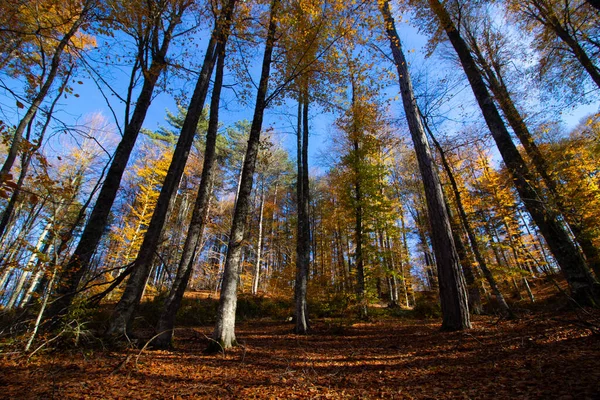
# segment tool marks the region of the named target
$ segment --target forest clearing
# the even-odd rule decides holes
[[[463,332],[441,332],[438,319],[415,318],[411,311],[380,312],[369,321],[361,321],[349,316],[322,318],[315,320],[310,335],[297,335],[292,332],[292,324],[282,318],[250,318],[238,324],[237,331],[239,345],[222,353],[204,354],[210,340],[211,326],[177,327],[173,350],[140,349],[146,341],[119,351],[106,349],[96,340],[82,336],[80,347],[73,347],[72,336],[57,349],[40,351],[29,359],[27,354],[2,355],[1,362],[0,384],[4,387],[0,397],[14,399],[185,399],[189,398],[210,399],[286,399],[290,398],[363,399],[377,398],[396,399],[594,399],[600,398],[600,322],[600,313],[596,310],[558,309],[555,298],[534,310],[520,309],[519,319],[507,320],[496,315],[473,317],[473,329]],[[556,290],[545,285],[543,289],[551,293]],[[544,298],[537,287],[536,296]]]

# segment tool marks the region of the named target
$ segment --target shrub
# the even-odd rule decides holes
[[[441,308],[437,294],[437,293],[429,291],[430,292],[422,292],[416,293],[415,300],[415,306],[413,309],[413,315],[417,318],[437,318],[441,317]]]
[[[348,313],[351,305],[351,297],[347,294],[337,293],[326,299],[321,298],[317,299],[313,298],[308,300],[308,304],[309,316],[318,318],[341,317]]]
[[[241,320],[261,318],[285,319],[293,314],[293,305],[290,299],[274,298],[262,296],[255,296],[243,294],[238,297],[236,316]]]
[[[186,326],[193,326],[212,325],[216,322],[216,318],[218,307],[218,299],[184,298],[176,316],[176,321],[177,325]]]

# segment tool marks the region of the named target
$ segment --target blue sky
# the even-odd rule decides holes
[[[71,95],[61,101],[59,108],[60,116],[67,124],[71,123],[76,124],[86,120],[92,114],[101,113],[109,123],[115,123],[104,99],[92,81],[82,73],[73,80],[82,80],[84,85],[74,84],[74,88],[79,97]],[[435,56],[430,59],[423,59],[426,38],[418,33],[416,29],[405,22],[400,22],[398,27],[413,75],[427,68],[445,70],[449,68],[457,68],[447,61]],[[286,103],[269,109],[266,112],[263,128],[274,127],[281,141],[293,157],[296,151],[295,124],[296,105],[291,100]],[[318,164],[318,154],[325,149],[335,116],[324,113],[317,107],[313,107],[311,114],[311,134],[309,154],[309,162],[314,166]],[[243,105],[236,101],[235,94],[231,89],[224,89],[220,117],[224,126],[230,125],[241,119],[252,119],[252,105]],[[154,130],[165,123],[166,110],[176,111],[176,103],[171,94],[161,93],[155,97],[144,123],[145,128]],[[595,103],[565,111],[562,117],[566,128],[572,128],[586,115],[599,110]],[[0,96],[0,101],[4,114],[0,118],[9,123],[16,123],[16,115],[24,111],[17,109],[11,96]],[[111,72],[113,81],[117,84],[127,81],[126,70]],[[391,103],[390,112],[397,118],[402,117],[402,105],[399,100]],[[171,83],[192,90],[195,78],[191,77],[186,83],[177,79]],[[387,96],[394,97],[398,92],[398,83],[393,83],[387,90]],[[122,122],[123,108],[117,101],[113,101],[113,105],[118,117]],[[258,60],[250,70],[256,77],[259,73]],[[201,37],[198,44],[200,51],[205,45],[206,41]],[[464,95],[467,102],[471,100],[470,90]],[[21,84],[17,80],[11,83],[16,87]],[[199,63],[202,57],[199,53],[195,55]],[[260,59],[261,51],[256,52]],[[473,115],[479,116],[476,109]]]

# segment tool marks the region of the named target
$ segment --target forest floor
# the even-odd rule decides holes
[[[441,332],[439,319],[400,318],[382,315],[366,323],[344,319],[322,319],[314,321],[312,333],[306,336],[291,334],[291,323],[269,319],[251,320],[240,323],[236,331],[240,346],[221,354],[207,355],[202,352],[209,345],[210,326],[181,328],[176,331],[175,351],[128,349],[113,352],[100,346],[37,352],[32,358],[0,352],[0,398],[21,399],[160,399],[198,398],[275,399],[308,398],[489,399],[600,399],[600,335],[593,333],[600,318],[598,311],[546,310],[522,311],[518,319],[506,320],[491,316],[473,316],[473,329],[463,332]]]

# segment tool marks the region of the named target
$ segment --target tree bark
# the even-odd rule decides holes
[[[263,236],[263,228],[264,206],[265,196],[264,183],[263,181],[261,189],[259,210],[258,233],[256,255],[255,265],[253,278],[252,289],[252,294],[257,295],[259,287],[262,258]]]
[[[307,295],[308,273],[310,261],[310,253],[311,247],[310,240],[308,168],[308,162],[307,158],[308,152],[308,104],[309,100],[306,88],[299,96],[298,119],[298,149],[297,204],[298,219],[297,236],[297,251],[296,268],[295,291],[295,332],[299,334],[306,334],[310,328],[309,324],[307,304]]]
[[[474,255],[476,260],[496,298],[500,307],[506,315],[514,316],[503,295],[499,289],[495,279],[490,271],[484,258],[480,251],[476,237],[463,206],[462,199],[454,174],[447,159],[443,149],[427,125],[426,126],[429,134],[440,156],[443,167],[449,179],[450,183],[455,199],[461,222],[467,234]]]
[[[180,21],[177,17],[169,26],[164,35],[162,45],[156,49],[149,69],[143,74],[144,80],[132,115],[125,127],[122,138],[116,149],[105,179],[76,248],[58,279],[60,284],[55,294],[56,299],[49,308],[48,315],[52,317],[60,316],[66,312],[72,301],[80,281],[88,269],[92,257],[106,229],[110,212],[118,191],[122,177],[137,139],[140,130],[152,101],[152,97],[157,81],[167,65],[166,57],[174,30]]]
[[[563,217],[585,256],[588,264],[598,277],[600,277],[600,251],[592,241],[589,233],[591,229],[580,222],[570,213],[563,197],[559,191],[559,185],[550,174],[550,169],[543,155],[534,140],[521,114],[517,109],[502,78],[500,67],[494,59],[490,62],[485,58],[475,37],[467,30],[468,37],[472,52],[488,82],[491,91],[513,131],[521,143],[536,170],[543,180],[558,211]]]
[[[150,222],[135,262],[132,274],[128,280],[124,292],[115,309],[108,326],[107,334],[114,335],[123,335],[127,330],[133,318],[134,312],[142,297],[156,251],[173,197],[180,182],[194,138],[197,126],[207,94],[210,80],[217,57],[220,51],[225,48],[231,23],[231,19],[236,0],[229,0],[225,5],[219,16],[209,42],[201,71],[194,90],[174,153]]]
[[[363,209],[362,205],[363,199],[363,194],[361,178],[361,167],[360,163],[361,157],[360,152],[361,150],[359,140],[359,128],[356,123],[357,117],[354,113],[357,100],[356,83],[353,75],[351,84],[352,88],[351,107],[353,111],[352,120],[352,125],[351,140],[353,155],[351,165],[354,175],[354,214],[355,220],[354,231],[355,253],[356,277],[356,284],[355,288],[356,292],[358,307],[359,318],[363,319],[367,318],[368,314],[367,301],[365,293],[365,280],[364,267],[363,244]]]
[[[235,335],[235,315],[237,303],[237,294],[238,272],[245,230],[245,224],[249,209],[255,166],[258,154],[264,111],[267,106],[267,94],[277,23],[276,19],[278,14],[279,0],[272,0],[271,5],[268,30],[263,58],[261,73],[256,100],[254,114],[249,136],[247,148],[242,171],[242,178],[237,201],[234,212],[223,276],[223,281],[219,303],[216,325],[212,337],[213,341],[208,350],[218,351],[232,347],[237,343]]]
[[[478,70],[469,48],[461,36],[443,5],[437,0],[429,0],[430,7],[437,17],[441,25],[458,55],[480,108],[507,168],[511,174],[520,197],[540,230],[566,278],[571,289],[573,299],[581,305],[596,305],[599,298],[597,287],[598,283],[593,277],[582,255],[554,213],[546,207],[532,186],[534,179],[512,140]]]
[[[181,304],[186,287],[187,288],[193,267],[193,261],[202,239],[208,213],[214,180],[216,153],[216,145],[219,123],[219,114],[220,94],[222,86],[224,69],[225,49],[221,48],[218,57],[211,101],[209,123],[206,138],[202,175],[190,223],[174,283],[164,304],[156,330],[161,334],[153,341],[153,346],[164,348],[170,346],[176,314]]]
[[[467,329],[471,327],[466,291],[466,286],[452,234],[449,218],[443,199],[443,194],[436,167],[431,154],[424,129],[419,115],[406,60],[402,51],[401,44],[389,6],[389,0],[384,0],[380,4],[387,34],[398,74],[404,108],[415,149],[426,195],[429,218],[432,230],[432,240],[438,272],[442,313],[442,329],[449,330],[458,330]]]

